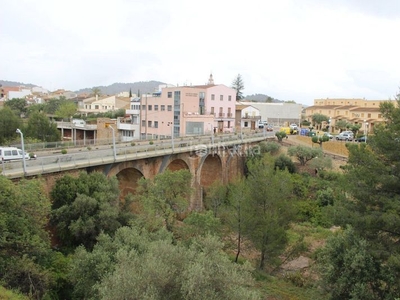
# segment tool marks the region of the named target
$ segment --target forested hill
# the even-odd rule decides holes
[[[140,94],[147,93],[151,93],[158,90],[159,86],[165,84],[165,83],[157,81],[140,81],[142,82],[128,83],[114,83],[110,85],[106,86],[97,86],[90,88],[84,88],[75,92],[79,93],[91,93],[94,88],[99,88],[102,94],[112,95],[117,94],[123,92],[130,91],[134,94],[138,94],[140,90]]]
[[[114,83],[110,85],[106,86],[96,86],[83,88],[73,92],[80,93],[91,93],[94,88],[99,88],[102,94],[112,95],[131,90],[133,94],[137,94],[139,90],[142,93],[151,93],[158,89],[160,85],[166,84],[159,81],[140,81],[142,82],[126,83]],[[23,86],[29,88],[35,87],[39,85],[28,83],[30,84],[20,82],[12,81],[0,80],[0,84],[3,86]],[[48,88],[47,86],[42,88]]]
[[[254,94],[250,95],[247,95],[245,98],[246,101],[262,102],[279,103],[284,102],[284,101],[276,99],[273,98],[273,97],[263,94]]]

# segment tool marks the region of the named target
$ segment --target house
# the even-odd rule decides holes
[[[103,113],[111,111],[116,111],[120,109],[125,109],[129,108],[130,100],[129,98],[123,98],[115,96],[100,96],[96,95],[96,96],[88,98],[82,100],[78,100],[78,112],[85,114],[96,113]]]
[[[268,123],[273,124],[280,126],[285,124],[290,125],[288,124],[294,123],[299,124],[302,117],[303,105],[294,103],[274,103],[252,102],[240,101],[241,104],[246,105],[250,105],[256,108],[260,111],[261,119],[264,120],[268,120]]]
[[[310,106],[305,109],[305,118],[312,123],[312,116],[315,114],[321,114],[329,117],[329,121],[321,125],[322,128],[330,127],[330,133],[340,129],[334,127],[338,121],[344,120],[348,123],[356,125],[360,125],[363,131],[367,130],[371,131],[376,124],[385,121],[380,110],[380,104],[384,101],[390,101],[397,107],[397,101],[391,100],[380,100],[352,99],[314,99],[314,106]]]
[[[204,85],[186,86],[181,86],[173,87],[169,86],[163,87],[158,91],[150,95],[141,95],[140,124],[140,129],[142,137],[146,137],[161,138],[175,136],[200,135],[211,133],[233,132],[235,123],[235,108],[236,90],[221,84],[215,85],[211,73],[208,83]]]
[[[258,124],[261,119],[260,111],[256,108],[254,106],[241,104],[242,103],[238,102],[236,104],[235,121],[236,127],[236,131],[243,129],[249,129],[254,130],[258,128]]]

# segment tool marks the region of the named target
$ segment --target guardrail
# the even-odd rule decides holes
[[[118,144],[115,149],[116,153],[114,160],[114,150],[112,146],[108,145],[101,149],[89,150],[87,147],[83,152],[82,149],[66,154],[55,154],[53,152],[46,156],[42,157],[40,155],[35,159],[26,160],[25,175],[21,161],[5,162],[2,163],[2,175],[11,178],[20,178],[26,176],[33,176],[42,174],[58,172],[88,167],[133,160],[150,157],[194,151],[201,146],[202,151],[215,148],[255,142],[264,140],[268,137],[262,133],[254,133],[256,134],[242,135],[202,136],[203,137],[175,140],[172,146],[172,140],[165,140],[150,144],[132,146],[131,144]]]

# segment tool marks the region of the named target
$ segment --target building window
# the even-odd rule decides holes
[[[154,121],[154,127],[157,128],[158,128],[158,121]]]
[[[223,95],[220,95],[220,101],[223,101]]]
[[[214,114],[214,107],[211,107],[211,114]]]
[[[172,111],[172,105],[168,105],[167,108],[168,111]]]
[[[154,105],[154,110],[157,111],[158,111],[158,105]]]
[[[142,105],[142,110],[146,110],[146,105]]]
[[[95,109],[99,109],[99,105],[95,105]]]
[[[172,92],[168,92],[168,98],[172,98]]]
[[[148,127],[152,127],[152,121],[148,121]]]
[[[145,119],[144,121],[143,119],[142,121],[141,124],[142,122],[142,127],[145,127],[146,123]]]
[[[165,111],[165,105],[161,105],[161,111]]]
[[[211,94],[211,100],[215,100],[215,94]]]
[[[148,110],[151,111],[152,109],[152,105],[148,105]]]
[[[231,95],[228,95],[228,101],[231,101],[232,97]]]

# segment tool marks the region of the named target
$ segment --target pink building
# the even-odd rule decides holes
[[[141,97],[141,120],[140,129],[142,137],[151,137],[156,138],[170,137],[173,131],[174,136],[183,136],[209,134],[213,131],[216,133],[231,132],[234,130],[235,114],[236,90],[223,85],[215,85],[212,76],[211,74],[207,85],[174,87],[168,87],[162,88],[160,92],[154,93],[151,96],[145,95]]]

